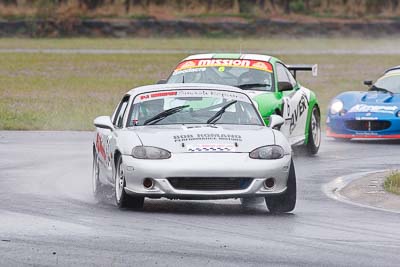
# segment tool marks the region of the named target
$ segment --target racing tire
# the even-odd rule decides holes
[[[95,200],[99,202],[104,201],[106,198],[106,193],[105,186],[101,183],[99,178],[100,174],[99,162],[98,158],[97,153],[93,152],[93,158],[92,177],[92,190]]]
[[[320,146],[321,140],[321,134],[320,117],[320,113],[317,107],[315,105],[312,110],[311,117],[309,122],[308,133],[308,138],[306,146],[307,151],[309,155],[313,155],[317,154]]]
[[[126,184],[124,172],[122,168],[121,169],[122,161],[122,157],[120,156],[117,160],[115,175],[115,198],[117,206],[121,209],[128,208],[139,210],[143,208],[144,204],[144,197],[134,197],[126,193],[124,187],[125,189]]]
[[[266,204],[268,209],[271,213],[285,213],[290,212],[295,209],[296,201],[296,176],[293,161],[292,159],[291,162],[287,183],[287,188],[285,192],[281,194],[277,195],[273,195],[265,197]]]

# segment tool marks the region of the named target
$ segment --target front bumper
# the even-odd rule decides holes
[[[354,138],[379,139],[396,139],[400,138],[400,118],[392,114],[360,113],[348,113],[343,115],[328,115],[327,120],[327,129],[326,134],[328,137],[341,138],[345,138],[349,139]]]
[[[161,198],[159,197],[186,199],[208,199],[231,198],[257,196],[264,196],[272,194],[279,194],[285,191],[290,167],[291,155],[287,155],[280,159],[274,160],[257,160],[249,158],[248,153],[175,153],[170,159],[162,160],[146,160],[136,159],[129,155],[124,155],[122,166],[124,170],[126,182],[125,190],[128,194],[137,195],[153,198]],[[168,179],[172,177],[189,178],[196,177],[196,179],[206,178],[210,179],[247,177],[251,178],[250,184],[244,188],[232,190],[216,190],[176,189]],[[152,178],[154,181],[154,186],[147,190],[143,185],[144,178]],[[268,178],[275,178],[275,185],[271,188],[264,187],[264,181]]]
[[[353,133],[348,134],[338,133],[333,132],[332,130],[328,128],[326,132],[326,136],[329,137],[347,139],[357,138],[364,139],[400,139],[400,134],[394,134],[384,135],[380,134],[360,133],[351,134]]]

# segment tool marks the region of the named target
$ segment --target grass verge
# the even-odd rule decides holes
[[[166,77],[169,70],[183,55],[148,55],[144,56],[138,55],[134,56],[118,55],[65,55],[43,54],[3,54],[0,58],[0,129],[7,130],[87,130],[92,129],[92,121],[96,116],[111,114],[113,109],[125,92],[136,86],[154,83],[162,77]]]
[[[293,51],[299,53],[305,50],[309,54],[316,54],[325,53],[330,50],[341,51],[363,51],[367,54],[372,53],[380,53],[390,51],[398,51],[399,38],[377,38],[371,39],[353,38],[259,38],[198,38],[123,38],[119,39],[107,38],[34,38],[30,39],[22,38],[0,38],[0,49],[20,48],[49,49],[130,49],[142,50],[144,49],[159,50],[169,50],[192,51],[196,50],[218,52],[237,52],[242,51],[246,53],[254,51],[260,52],[268,54],[272,51]]]
[[[400,195],[400,172],[398,171],[394,171],[387,177],[384,183],[384,187],[386,191]]]
[[[178,62],[188,54],[183,53],[165,54],[161,52],[157,54],[109,54],[105,55],[83,54],[44,54],[0,53],[0,129],[6,130],[93,130],[92,121],[96,116],[111,114],[124,92],[139,85],[152,84],[167,76]],[[330,99],[341,92],[349,90],[366,90],[361,81],[368,79],[376,79],[386,68],[396,65],[400,62],[400,55],[334,55],[316,53],[316,55],[274,54],[289,64],[319,64],[319,77],[312,77],[310,73],[300,73],[297,79],[305,86],[315,91],[320,102],[323,123]],[[64,48],[89,48],[95,41],[105,48],[124,48],[131,41],[137,44],[136,49],[144,48],[147,43],[150,48],[174,49],[186,46],[180,43],[183,39],[170,39],[171,43],[157,43],[154,39],[126,40],[105,39],[104,42],[98,39],[81,39],[41,40],[9,39],[6,43],[0,42],[0,47],[31,47],[40,46]],[[201,39],[201,43],[205,43],[207,50],[212,44],[215,50],[229,46],[230,42],[226,39],[209,39]],[[303,47],[309,50],[310,39],[296,41],[296,47]],[[201,47],[193,40],[187,40],[188,48]],[[326,46],[327,49],[336,47],[333,44]]]

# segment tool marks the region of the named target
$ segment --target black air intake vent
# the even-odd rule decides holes
[[[390,121],[380,120],[349,120],[345,122],[346,127],[351,130],[358,131],[378,131],[387,129],[391,126],[391,122]]]
[[[254,178],[247,178],[241,177],[241,178],[213,177],[171,177],[167,179],[175,189],[182,190],[200,190],[204,191],[233,190],[242,190],[248,188],[253,179]]]

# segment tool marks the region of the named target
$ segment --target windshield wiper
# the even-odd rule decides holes
[[[227,108],[236,103],[237,103],[237,100],[233,100],[225,105],[210,118],[207,120],[207,124],[214,123],[219,120],[222,116],[222,115],[226,110]]]
[[[374,85],[368,90],[371,91],[379,91],[387,93],[393,94],[393,92],[387,89],[383,88],[377,87]]]
[[[235,86],[238,87],[242,89],[246,89],[254,87],[265,87],[269,86],[269,84],[261,83],[253,83],[249,84],[245,84],[237,85]]]
[[[176,113],[179,112],[185,108],[189,107],[191,105],[182,105],[172,108],[168,109],[146,120],[143,125],[151,124],[150,125],[157,123],[167,117]]]

